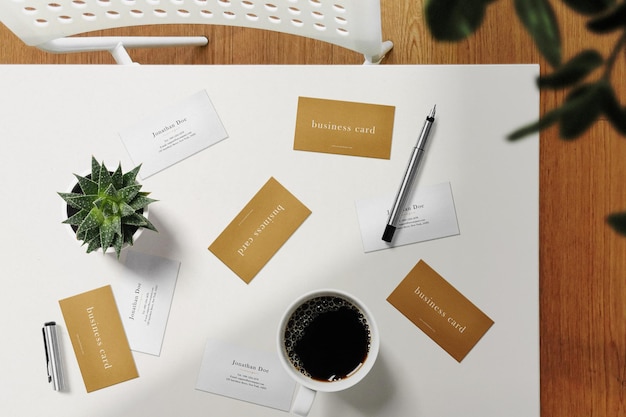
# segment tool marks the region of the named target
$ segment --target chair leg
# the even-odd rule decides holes
[[[381,54],[375,56],[371,56],[365,55],[365,61],[362,65],[376,65],[381,63],[381,62],[389,51],[393,48],[393,43],[390,41],[384,41],[382,45],[382,49]]]
[[[66,37],[52,40],[36,46],[42,49],[52,53],[88,52],[97,51],[107,51],[111,53],[118,64],[133,64],[132,60],[125,48],[150,48],[174,46],[202,46],[208,43],[207,37]]]
[[[109,51],[113,57],[117,64],[125,65],[129,65],[136,64],[132,59],[124,47],[123,43],[119,43]]]

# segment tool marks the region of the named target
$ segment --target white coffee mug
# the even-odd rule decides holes
[[[311,291],[298,298],[288,307],[283,315],[278,328],[277,337],[277,346],[280,360],[287,372],[300,386],[292,405],[291,412],[304,416],[309,413],[317,391],[328,392],[334,392],[350,388],[363,379],[372,368],[377,357],[380,345],[380,338],[374,318],[369,309],[357,298],[343,291],[330,289]],[[358,311],[359,322],[362,323],[368,335],[366,353],[360,364],[346,375],[334,376],[329,381],[314,378],[306,368],[307,363],[302,363],[295,351],[294,340],[297,345],[303,338],[303,333],[298,329],[295,336],[293,330],[298,327],[291,318],[302,316],[302,311],[308,311],[314,303],[317,307],[317,312],[307,313],[307,319],[294,319],[307,323],[305,327],[321,313],[334,312],[335,315],[327,316],[325,321],[339,326],[342,320],[337,320],[336,311],[345,306],[342,312],[349,316],[354,315],[353,311]],[[309,336],[324,330],[313,330],[309,326]],[[356,329],[357,333],[361,334],[363,329]],[[352,333],[348,330],[343,335]],[[355,339],[362,340],[360,335]]]

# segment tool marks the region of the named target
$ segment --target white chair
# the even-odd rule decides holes
[[[208,24],[246,27],[269,30],[303,36],[323,41],[362,53],[365,57],[365,64],[377,64],[393,46],[391,41],[382,41],[380,10],[380,0],[0,0],[0,21],[28,45],[55,53],[109,50],[118,64],[130,64],[132,61],[125,48],[174,46],[179,45],[206,45],[209,41],[204,37],[70,37],[74,35],[104,29],[143,25],[164,24]]]

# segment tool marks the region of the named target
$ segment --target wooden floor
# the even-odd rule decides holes
[[[593,416],[598,417],[626,416],[626,239],[616,236],[605,224],[605,217],[609,212],[626,210],[626,139],[616,134],[605,121],[600,120],[584,137],[574,142],[563,142],[554,128],[541,134],[540,178],[541,400],[543,417]],[[490,6],[485,24],[470,40],[456,44],[435,43],[425,28],[423,18],[423,0],[381,0],[384,38],[393,40],[395,46],[385,64],[457,64],[541,63],[543,73],[548,69],[517,21],[510,1],[499,1]],[[153,35],[206,35],[211,43],[206,47],[131,51],[132,58],[144,64],[361,64],[362,58],[355,53],[290,36],[244,29],[202,26],[165,26],[110,31],[106,34]],[[103,53],[52,55],[25,46],[4,27],[0,27],[0,64],[36,64],[113,63],[111,56]],[[552,1],[561,19],[565,57],[570,57],[581,48],[593,46],[609,51],[613,39],[593,38],[585,32],[584,19],[564,9],[563,2]],[[554,107],[564,94],[541,92],[541,111]],[[625,54],[622,54],[615,77],[622,93],[626,92]]]

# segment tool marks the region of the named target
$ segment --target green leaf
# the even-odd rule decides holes
[[[614,128],[623,135],[626,135],[626,107],[621,108],[613,87],[607,83],[603,96],[602,103],[604,113],[607,117]]]
[[[88,210],[81,210],[61,223],[66,224],[77,226],[88,216],[89,212]]]
[[[89,242],[95,239],[99,242],[99,237],[100,231],[99,233],[99,228],[95,228],[86,231],[79,234],[78,231],[76,234],[78,239],[82,240],[85,242],[83,243]]]
[[[75,175],[76,178],[81,189],[83,194],[90,195],[92,195],[97,194],[98,190],[98,184],[89,178],[84,177],[77,175]]]
[[[562,112],[560,122],[560,134],[563,139],[574,139],[580,136],[598,117],[602,110],[604,89],[603,82],[599,82],[594,84],[586,84],[576,89],[568,95],[562,107]]]
[[[615,118],[622,114],[611,87],[606,81],[601,80],[591,84],[586,84],[572,91],[566,99],[563,105],[547,113],[538,121],[523,127],[515,131],[508,136],[508,140],[516,140],[546,128],[557,122],[560,122],[560,134],[563,139],[575,139],[587,129],[598,117],[603,110],[606,114],[608,109],[617,112]],[[620,123],[626,123],[626,119],[621,119]],[[611,96],[616,102],[610,103]]]
[[[106,221],[100,228],[100,246],[104,249],[110,247],[116,234],[116,222]]]
[[[100,173],[101,167],[97,160],[96,160],[94,156],[92,156],[91,165],[91,177],[93,181],[98,182]]]
[[[76,209],[81,210],[81,209],[90,210],[93,208],[93,203],[96,197],[92,196],[87,196],[82,194],[68,193],[58,193],[68,205]]]
[[[124,245],[124,241],[121,235],[116,235],[112,243],[111,242],[111,247],[113,247],[116,253],[118,259],[119,259],[121,252],[122,249]]]
[[[595,14],[600,13],[606,10],[610,7],[615,4],[615,0],[563,0],[570,8],[580,13],[589,15],[590,14]]]
[[[622,235],[626,236],[626,212],[620,212],[618,213],[614,213],[610,214],[607,218],[607,222],[613,230]]]
[[[110,171],[108,170],[103,162],[101,165],[99,174],[98,183],[98,187],[100,191],[108,189],[112,184],[112,179]]]
[[[78,228],[77,233],[78,234],[85,232],[85,231],[97,228],[103,223],[104,219],[101,214],[99,210],[94,208],[88,214],[81,223]]]
[[[117,196],[117,191],[113,184],[111,183],[109,183],[109,184],[104,191],[102,195],[104,197],[113,197]],[[101,192],[103,189],[104,188],[101,188]]]
[[[134,213],[133,215],[128,218],[125,218],[124,221],[126,225],[142,227],[153,231],[157,232],[157,230],[153,224],[144,216],[138,213]]]
[[[124,219],[124,223],[127,225],[133,226],[142,227],[146,226],[148,223],[148,221],[146,217],[140,214],[136,212]]]
[[[110,219],[110,223],[112,227],[115,234],[117,235],[121,235],[122,233],[122,223],[121,216],[115,216]]]
[[[128,186],[133,185],[136,183],[136,178],[141,167],[141,164],[137,166],[132,170],[123,175],[123,185],[124,187]]]
[[[142,187],[140,184],[135,184],[137,185],[132,185],[119,189],[117,194],[118,198],[120,198],[125,201],[132,201],[137,195]]]
[[[444,41],[458,41],[464,39],[474,32],[482,23],[486,8],[493,0],[427,0],[425,7],[425,14],[426,22],[432,34],[437,40]]]
[[[584,50],[578,54],[566,63],[561,66],[553,73],[539,78],[538,85],[541,88],[552,88],[557,89],[573,85],[582,80],[594,70],[603,64],[604,60],[602,56],[595,50]]]
[[[518,16],[533,39],[540,52],[553,67],[558,67],[561,62],[561,43],[559,30],[554,12],[548,0],[515,0],[514,4]]]
[[[587,24],[587,28],[591,31],[597,33],[608,33],[620,29],[626,28],[626,3],[621,3],[621,4],[608,13],[597,18],[590,20]]]
[[[151,198],[146,197],[140,194],[138,194],[133,200],[129,202],[129,205],[136,211],[140,209],[144,208],[150,204],[157,201]]]
[[[507,136],[507,140],[514,141],[520,139],[531,134],[535,133],[548,127],[559,121],[562,112],[562,108],[558,108],[547,113],[537,121],[518,129]]]
[[[133,235],[137,228],[128,225],[124,225],[123,236],[123,243],[127,245],[132,246],[134,243],[133,239]]]
[[[96,250],[101,247],[99,235],[90,240],[85,242],[88,246],[86,251],[88,252],[86,253],[90,253]]]
[[[135,214],[135,209],[134,209],[129,205],[126,203],[123,202],[119,205],[120,209],[121,217],[123,218],[133,215],[134,212]]]
[[[112,183],[116,189],[119,189],[123,187],[123,175],[122,171],[121,164],[118,164],[118,166],[112,176]]]
[[[146,218],[144,217],[146,224],[142,227],[144,228],[155,232],[159,232],[158,231],[154,225]]]

